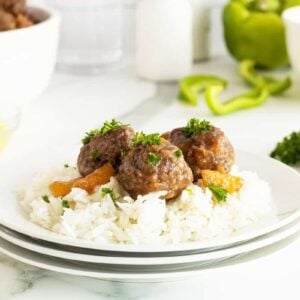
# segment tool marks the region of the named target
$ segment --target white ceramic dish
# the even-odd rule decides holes
[[[0,80],[1,84],[0,95],[0,101],[13,102],[18,104],[22,104],[38,96],[47,86],[53,72],[55,66],[59,32],[60,17],[58,13],[50,8],[43,6],[29,6],[28,13],[41,22],[30,27],[26,28],[0,32]]]
[[[286,242],[291,243],[285,239],[291,236],[298,232],[300,228],[299,223],[293,226],[290,226],[288,230],[283,231],[276,239],[284,245],[279,245],[269,248],[271,249],[264,248],[260,251],[252,252],[248,255],[231,259],[224,262],[221,260],[215,260],[198,264],[192,263],[183,267],[165,268],[163,271],[162,266],[152,266],[151,270],[146,270],[144,266],[133,266],[125,267],[121,265],[107,266],[100,264],[94,264],[75,262],[56,258],[30,251],[12,244],[0,238],[0,252],[12,258],[27,264],[44,269],[67,274],[101,279],[108,280],[128,282],[155,282],[170,281],[184,278],[192,276],[196,276],[202,272],[214,271],[215,268],[228,267],[232,264],[240,263],[259,258],[271,253],[281,247],[286,246]]]
[[[286,30],[287,47],[289,56],[290,62],[293,68],[297,73],[300,77],[300,42],[299,38],[300,34],[300,8],[299,6],[295,6],[288,9],[283,12],[283,19],[285,24]]]
[[[156,245],[101,245],[94,242],[77,239],[68,238],[42,228],[30,222],[21,208],[15,195],[15,189],[28,180],[43,166],[47,169],[50,166],[62,164],[70,160],[71,154],[60,148],[47,149],[39,149],[38,153],[32,153],[27,156],[21,154],[20,159],[13,157],[8,161],[0,163],[0,204],[1,208],[0,213],[0,224],[13,230],[28,236],[38,239],[62,245],[106,251],[131,252],[135,255],[139,252],[148,253],[168,253],[180,251],[199,251],[217,249],[231,246],[234,244],[241,243],[253,238],[269,233],[282,227],[297,219],[300,215],[299,207],[300,207],[299,197],[300,193],[300,178],[296,171],[281,163],[272,159],[255,155],[242,151],[236,151],[236,163],[241,169],[253,171],[257,172],[261,178],[270,183],[273,191],[274,200],[277,207],[279,221],[263,228],[241,235],[219,241],[195,243],[186,243],[160,246]],[[17,167],[18,173],[13,172]],[[44,155],[44,153],[51,153],[51,155]]]
[[[264,235],[247,243],[229,248],[205,253],[184,255],[184,253],[178,256],[162,257],[132,257],[92,255],[90,254],[60,250],[46,245],[40,244],[29,238],[20,235],[0,227],[0,237],[13,244],[34,252],[67,260],[100,264],[119,265],[143,266],[146,268],[155,265],[161,266],[166,265],[181,265],[189,263],[203,263],[216,260],[225,259],[238,255],[247,253],[252,251],[257,250],[275,243],[291,235],[300,230],[300,220],[298,219],[291,224],[284,227],[267,235]]]

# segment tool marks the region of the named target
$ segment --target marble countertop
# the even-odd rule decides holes
[[[21,125],[2,157],[9,155],[9,148],[20,144],[25,149],[30,149],[34,140],[41,144],[63,143],[68,147],[77,144],[83,132],[110,118],[129,114],[135,126],[146,131],[165,130],[185,123],[186,119],[195,116],[209,119],[218,126],[222,127],[236,147],[264,155],[268,154],[278,140],[292,131],[300,129],[300,90],[297,84],[283,96],[270,99],[264,106],[223,117],[216,117],[210,114],[202,98],[198,107],[188,107],[175,100],[162,99],[160,105],[155,101],[146,103],[147,110],[142,113],[135,119],[131,111],[144,104],[145,100],[155,94],[156,86],[152,83],[141,81],[135,78],[132,68],[126,67],[98,76],[84,76],[56,73],[47,91],[39,98],[26,105],[23,109]],[[61,274],[35,268],[10,259],[0,254],[0,300],[39,300],[62,299],[66,300],[121,299],[242,299],[299,299],[300,291],[298,282],[300,275],[300,238],[295,236],[290,239],[265,251],[245,262],[211,272],[203,272],[196,277],[174,282],[143,284],[110,282]],[[195,67],[195,72],[210,74],[218,74],[228,79],[231,84],[226,95],[242,90],[245,86],[236,73],[236,64],[228,58],[220,58],[210,62],[203,63]],[[282,71],[279,75],[289,71]]]

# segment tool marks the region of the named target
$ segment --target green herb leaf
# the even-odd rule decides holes
[[[178,151],[177,149],[174,153],[174,155],[178,158],[182,156],[182,151],[178,149]]]
[[[219,186],[215,185],[208,185],[208,187],[213,194],[217,201],[220,202],[226,202],[228,193],[227,190]]]
[[[70,208],[68,200],[62,199],[62,202],[61,203],[63,208]]]
[[[186,136],[191,136],[191,135],[200,133],[205,132],[211,130],[212,126],[209,121],[205,120],[200,121],[200,120],[196,118],[193,118],[189,120],[186,126],[187,127],[184,127],[183,131]]]
[[[42,197],[43,201],[47,203],[50,203],[49,196],[45,195],[43,196]]]
[[[155,166],[161,161],[161,157],[158,155],[154,153],[150,152],[148,155],[148,162],[151,166]]]
[[[98,161],[101,159],[102,155],[102,153],[97,150],[94,150],[90,152],[91,157],[95,160]]]
[[[85,133],[85,137],[82,139],[82,143],[85,145],[89,143],[94,136],[95,138],[95,136],[100,134],[100,130],[98,129],[94,129],[89,132],[87,132]]]
[[[114,201],[115,201],[119,198],[113,190],[109,188],[102,188],[101,190],[102,194],[102,197],[105,197],[107,194],[110,195],[111,199]]]
[[[129,126],[127,125],[129,124],[125,125],[118,121],[114,119],[110,120],[112,121],[108,121],[104,122],[104,124],[100,131],[102,135],[104,135],[111,131],[111,130],[119,128],[125,126]]]
[[[278,143],[274,150],[272,151],[270,155],[271,157],[279,160],[286,164],[291,165],[295,165],[300,162],[300,131],[298,132],[293,132],[289,135],[285,137],[282,141]]]
[[[139,132],[135,134],[132,140],[132,142],[133,146],[144,145],[160,145],[161,143],[161,138],[159,133],[155,133],[146,135],[144,132]]]
[[[64,168],[69,168],[69,165],[68,164],[64,164]]]

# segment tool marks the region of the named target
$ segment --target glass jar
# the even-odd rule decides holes
[[[58,60],[58,66],[61,68],[82,71],[95,71],[116,62],[120,59],[122,52],[122,0],[69,0],[65,1],[59,0],[47,0],[48,4],[60,11],[62,18],[60,42]]]

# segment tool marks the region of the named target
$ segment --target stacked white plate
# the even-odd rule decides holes
[[[4,174],[3,170],[9,170],[10,164],[0,163],[0,206],[0,252],[25,263],[46,269],[69,274],[105,279],[123,281],[154,281],[171,280],[188,276],[210,269],[224,266],[224,261],[227,260],[227,266],[237,256],[242,254],[246,255],[284,240],[300,231],[300,177],[296,171],[274,160],[237,150],[237,164],[240,168],[258,173],[261,178],[270,183],[277,212],[277,220],[266,226],[241,235],[212,242],[190,243],[158,246],[136,245],[100,245],[90,241],[68,238],[46,230],[30,222],[20,207],[15,194],[14,186],[18,186],[20,177],[29,176],[24,169],[15,176]],[[25,170],[32,171],[30,167]],[[25,165],[30,165],[29,160]]]

